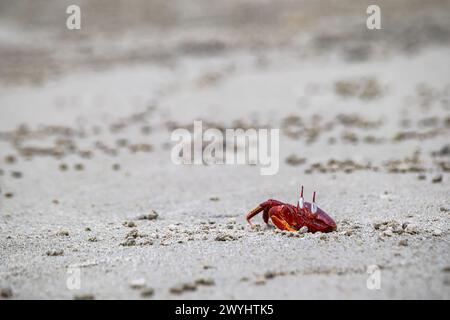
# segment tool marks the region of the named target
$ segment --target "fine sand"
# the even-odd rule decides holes
[[[140,9],[141,0],[114,23],[95,5],[85,14],[87,21],[78,35],[60,29],[52,12],[60,5],[36,8],[40,16],[27,19],[25,8],[18,5],[3,12],[0,37],[0,299],[91,299],[323,299],[450,299],[450,36],[449,1],[416,2],[388,1],[382,30],[367,31],[364,5],[333,7],[326,1],[300,1],[258,6],[252,1],[242,8],[235,1],[189,6],[184,2],[165,7],[162,1],[152,1],[161,14]],[[275,175],[261,176],[259,165],[175,165],[171,159],[171,132],[176,128],[190,128],[195,120],[202,120],[205,128],[280,128],[279,172]],[[281,233],[254,217],[259,226],[251,230],[244,219],[247,212],[269,198],[295,204],[302,184],[308,201],[317,190],[317,204],[337,221],[338,231],[326,234]],[[379,288],[373,288],[379,275]],[[114,5],[110,12],[120,12]]]

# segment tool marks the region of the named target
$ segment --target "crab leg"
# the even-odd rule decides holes
[[[253,225],[250,220],[251,219],[256,215],[262,211],[263,211],[263,220],[267,225],[268,223],[269,217],[268,210],[269,212],[269,208],[264,208],[260,206],[257,207],[248,213],[247,218],[248,223],[253,227]]]
[[[259,205],[248,213],[246,218],[251,227],[253,225],[250,220],[259,213],[265,209],[260,205]]]
[[[269,218],[269,212],[270,208],[274,205],[277,205],[279,202],[273,200],[269,200],[267,201],[262,203],[248,213],[246,218],[251,227],[253,225],[250,220],[255,216],[262,211],[263,211],[263,221],[267,224],[268,224]]]
[[[263,214],[263,219],[266,224],[268,223],[269,219],[269,211],[272,207],[281,205],[282,203],[279,201],[271,199],[268,200],[262,203],[248,213],[246,218],[251,227],[253,225],[250,220],[255,216],[262,211],[264,211]]]

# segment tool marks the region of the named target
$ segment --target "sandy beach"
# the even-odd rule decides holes
[[[450,299],[450,1],[380,1],[383,29],[367,30],[366,23],[368,1],[339,1],[244,1],[130,1],[80,1],[83,21],[81,30],[67,30],[65,8],[71,1],[0,3],[0,299]],[[259,165],[175,165],[171,158],[171,133],[177,128],[190,128],[197,119],[207,128],[280,129],[278,173],[262,176]],[[253,218],[258,227],[251,229],[244,216],[267,198],[296,204],[301,184],[308,202],[317,191],[317,204],[337,221],[337,231],[329,233],[289,233],[264,224],[261,215]],[[371,287],[375,269],[380,284],[377,288]]]

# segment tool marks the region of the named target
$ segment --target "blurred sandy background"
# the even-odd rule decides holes
[[[95,298],[99,299],[252,298],[274,299],[325,298],[434,298],[450,298],[449,216],[450,124],[450,1],[183,1],[112,1],[0,0],[0,298]],[[194,120],[203,120],[208,128],[281,128],[279,174],[263,178],[255,166],[175,166],[170,159],[172,129],[191,126]],[[250,231],[244,219],[246,212],[270,197],[295,204],[301,183],[306,187],[308,201],[314,189],[318,192],[318,205],[336,219],[339,231],[329,234],[282,234],[269,227]],[[379,4],[382,14],[382,30],[366,30],[367,5]],[[81,5],[82,30],[66,30],[66,6]],[[375,264],[381,269],[381,289],[371,291],[367,286],[367,267]],[[80,288],[72,288],[74,272],[79,275]]]

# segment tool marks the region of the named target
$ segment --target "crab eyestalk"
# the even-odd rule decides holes
[[[303,209],[304,207],[303,189],[303,185],[301,188],[301,190],[300,197],[298,201],[297,208],[299,209]]]
[[[311,211],[314,215],[317,211],[317,206],[315,202],[315,199],[316,193],[314,190],[313,195],[313,199],[311,205]]]

